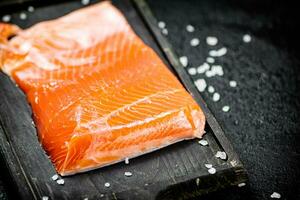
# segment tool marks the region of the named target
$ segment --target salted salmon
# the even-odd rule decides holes
[[[68,175],[86,171],[115,163],[150,152],[185,139],[200,138],[204,132],[205,117],[201,109],[177,79],[169,70],[156,53],[135,34],[120,11],[109,2],[102,2],[76,11],[57,19],[39,23],[23,31],[15,25],[0,23],[0,68],[11,77],[24,92],[32,108],[34,120],[37,127],[39,140],[53,163],[58,173],[62,175]],[[11,40],[7,39],[12,35],[16,35]]]

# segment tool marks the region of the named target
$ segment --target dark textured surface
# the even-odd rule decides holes
[[[216,35],[220,41],[218,47],[225,46],[229,49],[227,55],[217,59],[217,63],[222,64],[224,71],[224,77],[206,78],[209,85],[213,85],[221,95],[221,102],[214,103],[211,99],[211,95],[207,92],[203,92],[203,97],[219,121],[238,152],[249,174],[249,184],[245,187],[226,190],[211,195],[202,199],[269,199],[270,194],[275,191],[280,193],[283,199],[299,199],[300,177],[299,161],[300,153],[299,145],[300,139],[299,115],[300,103],[299,83],[300,79],[299,68],[299,32],[295,29],[300,26],[296,10],[297,6],[285,1],[279,4],[272,1],[227,1],[223,0],[197,1],[159,1],[151,0],[150,4],[157,18],[166,22],[169,33],[168,37],[179,55],[187,55],[192,66],[197,66],[204,62],[210,48],[206,45],[204,40],[207,35]],[[190,47],[189,42],[193,37],[199,37],[201,41],[198,47]],[[242,43],[242,36],[246,33],[252,34],[252,42],[248,44]],[[184,28],[189,22],[196,27],[195,33],[187,33]],[[231,109],[229,113],[223,113],[221,109],[224,104],[230,105]],[[230,88],[228,82],[232,79],[238,82],[237,88]],[[1,192],[0,197],[6,197],[2,182],[0,186]],[[1,181],[4,175],[1,169]]]

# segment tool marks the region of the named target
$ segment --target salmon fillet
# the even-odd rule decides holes
[[[58,173],[62,175],[69,175],[86,171],[119,162],[127,158],[132,158],[186,139],[201,138],[204,132],[205,118],[201,109],[190,95],[153,50],[145,44],[133,31],[123,15],[109,2],[103,2],[78,10],[58,19],[39,23],[23,31],[18,26],[0,23],[0,68],[11,77],[24,92],[32,108],[34,121],[37,127],[39,140],[53,163]],[[11,35],[16,36],[8,40]]]

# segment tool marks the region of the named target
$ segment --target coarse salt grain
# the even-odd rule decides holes
[[[207,69],[208,71],[210,67],[209,64],[208,64],[205,62],[197,68],[197,72],[200,74],[201,74],[207,71]]]
[[[246,43],[252,42],[251,41],[251,36],[249,34],[245,34],[243,37],[243,41]]]
[[[82,5],[88,5],[90,2],[90,0],[81,0]]]
[[[104,197],[104,194],[100,194],[100,197]]]
[[[125,158],[125,164],[129,164],[129,158]]]
[[[82,199],[84,200],[88,200],[87,196],[86,198]]]
[[[195,30],[195,28],[191,25],[187,25],[186,28],[187,31],[190,32],[194,32]]]
[[[224,56],[227,52],[227,48],[225,47],[223,47],[218,50],[211,50],[209,51],[209,55],[213,57],[219,57]]]
[[[200,139],[198,143],[202,145],[203,146],[207,146],[208,144],[207,140],[201,139],[201,141]]]
[[[203,79],[199,79],[194,82],[197,88],[200,92],[204,92],[207,86],[206,81]]]
[[[195,75],[197,72],[196,68],[193,67],[188,69],[188,73],[191,75]]]
[[[274,192],[269,196],[272,198],[277,198],[277,199],[281,198],[281,195],[279,193],[275,192]]]
[[[207,57],[206,60],[207,63],[214,63],[215,61],[215,59],[211,57]]]
[[[240,183],[239,182],[238,187],[242,187],[246,185],[246,183]]]
[[[35,10],[33,6],[29,6],[27,10],[30,12],[34,12],[34,10]]]
[[[162,29],[166,27],[166,23],[162,21],[159,21],[158,23],[158,27]]]
[[[55,181],[60,177],[56,174],[54,175],[50,178],[54,181]]]
[[[196,185],[199,186],[200,180],[199,178],[196,178]]]
[[[162,28],[162,34],[167,35],[168,35],[168,31],[165,27],[163,30]]]
[[[222,111],[224,112],[228,112],[230,109],[230,107],[226,105],[227,106],[223,106]]]
[[[217,38],[212,36],[208,36],[206,39],[206,43],[211,46],[213,46],[217,45],[218,41],[218,39]]]
[[[226,153],[223,151],[217,151],[217,152],[215,156],[215,157],[219,158],[223,160],[225,160],[227,157]]]
[[[22,14],[21,12],[19,16],[21,20],[23,20],[27,19],[27,17],[26,13],[22,12]]]
[[[216,169],[212,167],[213,168],[209,168],[208,171],[210,174],[215,174],[216,173]]]
[[[214,87],[212,86],[208,86],[208,92],[210,93],[214,93],[215,91]]]
[[[232,79],[229,83],[230,87],[236,87],[237,86],[237,82],[233,80]]]
[[[2,17],[2,21],[5,22],[9,22],[11,20],[11,16],[9,15],[5,15]]]
[[[44,196],[43,195],[42,200],[49,200],[49,197],[48,196]]]
[[[124,175],[128,177],[132,176],[132,173],[130,172],[125,172]]]
[[[214,102],[216,102],[220,100],[220,94],[216,92],[214,93],[212,98]]]
[[[179,58],[180,63],[184,66],[182,67],[186,67],[188,64],[188,58],[185,56],[183,56]]]
[[[212,168],[212,164],[205,164],[205,167],[209,169]]]
[[[198,38],[194,38],[190,41],[190,45],[194,47],[199,45],[200,44],[200,40]]]
[[[108,188],[109,186],[110,188],[110,184],[111,183],[107,182],[103,185]]]
[[[223,76],[224,74],[223,69],[221,65],[212,65],[211,70],[215,76],[216,75]]]
[[[60,179],[56,181],[58,183],[56,184],[63,185],[64,185],[64,179]]]

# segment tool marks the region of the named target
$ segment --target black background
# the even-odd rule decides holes
[[[175,0],[149,0],[150,5],[157,19],[166,22],[169,33],[168,38],[178,55],[186,55],[189,59],[189,67],[196,67],[203,63],[208,55],[209,50],[226,46],[228,50],[227,55],[216,59],[216,63],[223,66],[224,76],[207,78],[203,75],[192,76],[192,79],[205,78],[208,85],[212,85],[221,95],[221,100],[217,102],[212,102],[212,95],[206,91],[202,95],[212,111],[224,129],[226,134],[233,144],[248,172],[249,180],[246,187],[240,188],[233,188],[217,192],[200,199],[270,199],[270,195],[274,192],[280,193],[283,199],[300,199],[300,134],[300,122],[299,118],[300,100],[300,38],[300,33],[297,29],[300,24],[298,7],[292,1],[256,0],[215,0],[197,1],[187,0],[183,1]],[[0,199],[12,199],[13,195],[9,185],[9,179],[6,175],[6,171],[1,164],[0,183]],[[219,40],[217,47],[209,47],[204,40],[209,35],[216,36]],[[193,37],[199,37],[200,45],[192,48],[189,43]],[[247,33],[252,36],[252,40],[249,44],[242,41],[242,36]],[[192,24],[197,31],[189,34],[185,29],[187,24]],[[234,88],[229,87],[229,80],[236,80],[238,85]],[[227,114],[222,111],[223,105],[229,105],[231,109]]]

